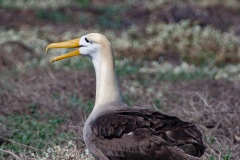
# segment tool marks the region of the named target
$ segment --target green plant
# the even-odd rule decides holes
[[[231,153],[229,150],[228,153],[227,153],[221,157],[221,160],[231,160],[231,156],[232,158]],[[212,154],[211,156],[209,156],[208,160],[215,160],[219,158],[215,158]]]
[[[94,101],[87,101],[84,107],[84,110],[89,114],[93,109],[94,105]]]
[[[123,76],[126,75],[131,75],[136,74],[139,70],[141,66],[141,63],[136,62],[132,62],[134,61],[130,59],[124,59],[122,60],[118,60],[114,63],[116,63],[116,71],[117,75]]]
[[[122,14],[120,13],[124,11],[123,10],[121,7],[111,6],[109,7],[104,7],[99,9],[102,14],[98,17],[97,22],[98,25],[102,27],[114,29],[120,29],[122,26],[121,19],[119,19],[116,15]]]
[[[36,148],[32,151],[39,151],[39,150],[50,146],[53,144],[57,144],[60,142],[58,138],[58,134],[59,135],[56,131],[59,126],[64,120],[65,117],[62,115],[58,115],[40,114],[36,111],[37,107],[34,103],[29,105],[30,114],[22,115],[0,116],[0,125],[1,123],[5,125],[5,129],[7,133],[7,139],[6,143],[1,146],[1,149],[7,150],[11,150],[18,154],[23,152],[26,148],[26,146],[29,149]],[[0,155],[0,159],[4,157],[6,155],[2,153]],[[3,132],[4,136],[6,133]]]
[[[90,113],[92,110],[94,106],[94,101],[89,100],[89,101],[84,102],[76,95],[74,95],[70,97],[70,102],[72,107],[81,107],[86,113]]]
[[[224,156],[223,154],[222,160],[230,160],[232,156],[230,151],[228,151],[228,154],[227,152]]]
[[[239,50],[237,37],[232,33],[224,33],[209,26],[202,28],[197,24],[193,24],[189,21],[182,21],[176,24],[165,24],[161,23],[147,26],[145,30],[140,27],[134,26],[122,35],[122,39],[117,42],[120,44],[124,44],[126,48],[122,49],[119,44],[118,50],[124,54],[127,54],[133,57],[151,58],[158,56],[162,52],[171,52],[179,53],[181,58],[186,61],[198,65],[207,65],[211,66],[224,64],[227,62],[235,62],[235,63],[240,61],[240,50]],[[137,53],[135,54],[128,54],[130,53]],[[143,34],[139,34],[140,31]]]
[[[77,2],[82,6],[85,7],[89,6],[90,2],[89,0],[74,0]]]
[[[134,103],[133,97],[127,93],[123,95],[123,98],[126,103],[130,106],[132,106]]]
[[[36,13],[37,17],[41,19],[47,19],[55,22],[59,22],[70,21],[71,19],[72,18],[68,16],[63,13],[58,11],[54,11],[46,12],[46,10],[38,10]]]
[[[207,159],[210,160],[215,160],[215,159],[212,155]]]
[[[58,8],[60,7],[69,5],[73,0],[56,1],[52,0],[47,1],[43,0],[45,1],[26,0],[1,0],[1,7],[9,9],[35,9],[52,8]]]
[[[205,135],[205,139],[208,143],[213,144],[216,142],[216,138],[214,136],[210,135]]]

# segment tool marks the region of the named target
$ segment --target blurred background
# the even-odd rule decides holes
[[[151,0],[147,1],[141,0],[86,0],[0,0],[0,159],[93,159],[85,151],[85,147],[82,137],[82,130],[84,122],[91,111],[94,104],[95,92],[95,78],[94,71],[91,61],[85,57],[77,57],[50,64],[49,59],[54,56],[66,53],[67,49],[57,49],[45,54],[45,47],[52,42],[64,41],[79,37],[90,32],[99,32],[105,35],[110,41],[115,52],[116,62],[116,69],[125,101],[131,106],[138,105],[146,108],[150,108],[167,114],[177,116],[183,120],[194,122],[204,135],[204,139],[207,149],[203,159],[214,160],[235,160],[240,159],[240,59],[240,0]]]

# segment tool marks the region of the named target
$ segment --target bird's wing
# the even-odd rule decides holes
[[[144,109],[139,109],[129,108],[110,112],[100,116],[91,124],[91,128],[93,132],[96,136],[95,144],[103,153],[109,157],[132,157],[134,158],[138,156],[147,159],[151,158],[154,159],[160,156],[163,157],[172,157],[176,159],[181,159],[175,157],[179,156],[178,153],[172,153],[179,151],[179,155],[182,150],[191,155],[200,156],[204,153],[204,149],[200,131],[192,124],[187,122],[184,122],[179,119],[175,117],[165,115],[155,111]]]

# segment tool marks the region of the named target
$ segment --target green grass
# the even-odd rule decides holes
[[[29,156],[32,154],[37,155],[42,155],[43,151],[54,146],[59,146],[64,145],[71,140],[75,140],[79,136],[72,130],[60,130],[61,126],[65,125],[67,120],[71,119],[69,112],[60,113],[56,111],[49,113],[42,113],[38,112],[38,106],[33,103],[28,105],[28,112],[30,112],[21,115],[17,114],[7,115],[9,116],[0,115],[0,135],[9,140],[10,141],[6,140],[6,143],[1,145],[0,149],[13,151],[15,154],[19,155],[23,153]],[[76,110],[80,107],[88,114],[92,111],[94,105],[94,101],[90,100],[84,101],[76,95],[73,95],[69,97],[66,105],[66,109],[71,111]],[[6,153],[0,151],[0,159],[5,159]],[[55,99],[61,101],[60,95],[56,94],[52,96]]]
[[[38,10],[36,13],[37,18],[41,19],[45,19],[55,22],[62,22],[71,21],[71,17],[68,16],[61,12],[57,11],[51,11],[49,12],[45,10]]]
[[[189,73],[184,71],[177,73],[172,72],[174,71],[164,72],[160,73],[156,75],[156,78],[160,81],[172,81],[170,82],[179,81],[183,81],[181,80],[188,81],[198,79],[203,79],[208,77],[209,78],[213,78],[206,73],[202,71],[204,70],[198,69],[200,70],[197,70],[193,72]]]
[[[183,62],[182,64],[178,65],[175,66],[169,63],[163,63],[161,64],[157,62],[152,62],[152,64],[148,64],[140,68],[138,73],[142,74],[141,75],[139,79],[141,83],[141,79],[146,80],[150,77],[155,80],[162,81],[168,81],[172,82],[177,81],[188,81],[198,79],[231,79],[237,79],[240,73],[240,65],[227,65],[222,67],[218,67],[200,66],[190,65],[187,63]]]
[[[70,68],[77,70],[81,70],[94,71],[94,68],[91,60],[87,57],[82,56],[80,57],[76,57],[74,62],[71,65],[69,61],[66,61],[62,64],[60,65],[65,66],[70,66]]]
[[[70,97],[70,101],[71,107],[77,107],[81,106],[81,107],[86,113],[90,114],[90,113],[92,110],[94,106],[94,101],[90,100],[84,102],[84,101],[80,99],[77,95],[74,95]]]
[[[122,28],[122,24],[123,24],[121,19],[117,16],[120,14],[125,11],[125,7],[119,6],[108,6],[100,8],[99,7],[99,11],[102,13],[97,17],[97,22],[96,20],[97,25],[104,28],[113,29],[120,29]]]
[[[118,76],[120,76],[133,75],[137,73],[141,67],[141,63],[139,62],[133,62],[133,60],[131,59],[118,59],[118,61],[117,59],[115,63],[116,65],[116,72]]]
[[[232,157],[230,152],[228,152],[228,153],[222,156],[221,155],[221,160],[231,160],[231,156]],[[217,157],[215,157],[211,155],[208,159],[209,160],[219,160],[219,158]]]
[[[4,124],[5,125],[4,130],[6,131],[5,135],[3,132],[5,138],[12,140],[1,146],[0,147],[2,149],[11,150],[18,154],[23,153],[26,147],[25,145],[30,146],[37,149],[42,149],[50,146],[54,144],[58,144],[60,142],[59,137],[66,137],[66,133],[57,133],[57,131],[56,131],[60,124],[61,124],[66,120],[66,116],[64,115],[51,115],[47,113],[43,114],[39,113],[36,111],[37,107],[35,104],[29,104],[29,106],[30,114],[25,114],[21,115],[15,114],[7,116],[0,115],[0,124]],[[0,159],[1,159],[5,156],[3,152],[0,152]]]
[[[205,140],[209,142],[210,144],[214,144],[216,142],[216,138],[215,137],[210,135],[208,137],[206,134],[205,139]]]
[[[130,106],[133,106],[134,105],[134,101],[132,96],[127,93],[123,95],[123,98],[124,102]]]
[[[208,26],[201,28],[197,23],[193,23],[190,21],[183,21],[173,24],[165,24],[161,23],[148,25],[144,30],[138,26],[133,26],[124,33],[121,42],[119,39],[119,43],[125,44],[125,50],[121,49],[119,44],[119,52],[122,52],[131,56],[130,52],[131,53],[137,53],[134,56],[138,55],[138,57],[147,58],[151,58],[151,56],[158,55],[162,52],[174,52],[179,54],[182,60],[200,66],[212,66],[223,65],[230,62],[235,62],[235,63],[239,61],[239,50],[237,37],[233,33],[227,32],[223,33],[215,28]]]
[[[0,0],[0,7],[6,8],[19,9],[36,9],[53,8],[57,8],[69,5],[69,4],[74,3],[75,0],[68,0],[60,1],[56,1],[48,0],[50,1],[42,0],[44,1],[27,0]]]
[[[222,160],[230,160],[232,156],[231,157],[231,153],[230,150],[227,154],[223,155]]]
[[[232,156],[231,151],[228,149],[227,151],[227,148],[230,148],[227,146],[218,146],[218,151],[220,151],[222,153],[221,160],[230,160]],[[205,135],[204,138],[207,143],[211,145],[217,145],[216,142],[217,140],[214,136],[210,135]],[[212,155],[210,155],[208,159],[209,160],[218,160],[219,158]]]
[[[84,7],[88,7],[90,5],[90,1],[88,0],[75,0],[76,2],[80,4],[80,5]]]
[[[22,44],[13,46],[5,44],[4,48],[6,53],[3,58],[9,58],[10,53],[21,54],[23,57],[29,55],[22,45],[32,50],[35,56],[10,66],[0,73],[0,97],[8,92],[11,93],[21,84],[18,80],[28,80],[37,77],[45,78],[56,71],[80,70],[83,75],[89,71],[92,77],[94,73],[94,69],[91,61],[86,57],[79,57],[68,59],[49,65],[48,57],[65,53],[65,49],[51,51],[51,54],[45,55],[44,50],[48,43],[60,40],[66,40],[81,36],[90,32],[100,32],[108,37],[113,47],[117,54],[116,67],[116,71],[120,81],[124,83],[125,90],[123,96],[126,102],[132,107],[140,98],[155,110],[164,110],[165,101],[159,88],[160,93],[156,93],[155,88],[159,87],[159,81],[163,86],[163,90],[167,90],[163,84],[171,82],[210,79],[214,80],[223,79],[230,79],[225,83],[234,83],[239,81],[240,69],[240,64],[235,64],[239,58],[239,45],[236,37],[233,33],[227,32],[222,32],[210,26],[202,27],[197,24],[187,21],[171,24],[156,23],[152,24],[146,24],[146,27],[141,26],[132,26],[132,28],[128,28],[122,32],[117,30],[122,28],[124,19],[119,19],[120,15],[124,13],[133,2],[129,2],[126,6],[114,5],[92,6],[89,0],[68,0],[60,2],[55,1],[53,5],[50,1],[43,2],[31,0],[10,0],[8,1],[0,0],[0,6],[4,8],[15,9],[25,9],[36,10],[37,18],[52,22],[68,22],[77,20],[68,16],[64,11],[56,9],[62,6],[66,6],[70,3],[75,2],[84,7],[94,7],[97,11],[96,24],[88,28],[79,28],[79,31],[73,32],[71,26],[61,28],[64,32],[56,34],[55,29],[48,26],[16,29],[6,29],[0,28],[0,45],[10,41],[18,42]],[[0,149],[9,150],[18,155],[24,154],[28,156],[32,152],[40,155],[49,154],[49,148],[60,147],[60,150],[56,149],[59,154],[72,154],[72,151],[68,147],[64,148],[69,140],[75,140],[76,143],[82,143],[81,135],[76,132],[77,127],[80,131],[83,119],[75,119],[73,111],[81,115],[81,109],[83,109],[86,115],[90,113],[94,104],[94,100],[90,100],[84,96],[80,98],[77,91],[70,88],[60,87],[60,91],[54,91],[54,95],[47,97],[53,99],[53,101],[49,101],[67,112],[60,115],[56,110],[48,109],[50,113],[42,113],[38,112],[38,106],[36,101],[28,105],[27,109],[23,107],[22,115],[14,113],[14,110],[9,109],[11,115],[0,115],[0,134],[11,141],[0,146]],[[212,153],[208,148],[206,154],[209,160],[229,160],[235,158],[236,152],[229,142],[225,142],[214,133],[205,137],[205,141],[215,152]],[[174,53],[179,54],[179,61],[183,61],[179,65],[156,61],[160,54],[165,51],[168,53]],[[92,15],[87,12],[78,16],[77,23],[81,24],[86,23]],[[30,74],[31,77],[19,78],[29,71],[34,71],[42,67],[48,74]],[[185,100],[181,96],[171,95],[178,106]],[[74,148],[75,153],[81,154],[85,146],[82,144],[82,146]],[[23,145],[27,145],[41,150],[40,153]],[[151,8],[154,3],[147,3],[143,2],[147,8]],[[69,120],[72,122],[65,126],[71,130],[61,130]],[[0,159],[5,159],[6,154],[0,151]],[[218,3],[231,3],[227,1],[218,0]],[[130,57],[133,55],[133,59],[126,59],[122,57]],[[160,5],[154,5],[153,8],[158,9]],[[207,101],[211,105],[217,101]],[[232,98],[226,94],[226,100]],[[197,121],[198,124],[203,125],[202,121]],[[53,77],[45,80],[55,80]],[[36,86],[42,83],[36,81]],[[156,3],[165,3],[155,0]],[[223,125],[218,128],[225,129]],[[19,94],[19,92],[13,92],[13,94]],[[205,112],[203,116],[208,115]],[[176,4],[183,0],[179,0]],[[129,90],[133,88],[133,92]],[[207,90],[204,94],[208,94]],[[196,110],[198,114],[200,110]],[[31,92],[31,89],[26,91]],[[64,92],[63,96],[60,94]],[[225,137],[228,136],[226,132]],[[67,108],[61,108],[63,106]]]

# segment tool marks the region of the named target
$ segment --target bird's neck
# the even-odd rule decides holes
[[[106,108],[109,104],[117,102],[122,102],[122,96],[119,88],[116,74],[115,69],[114,57],[112,49],[110,45],[110,44],[106,47],[102,47],[100,51],[101,53],[96,54],[97,56],[92,59],[94,65],[96,76],[96,95],[95,104],[93,112],[99,109],[100,107],[103,111],[105,106]]]

